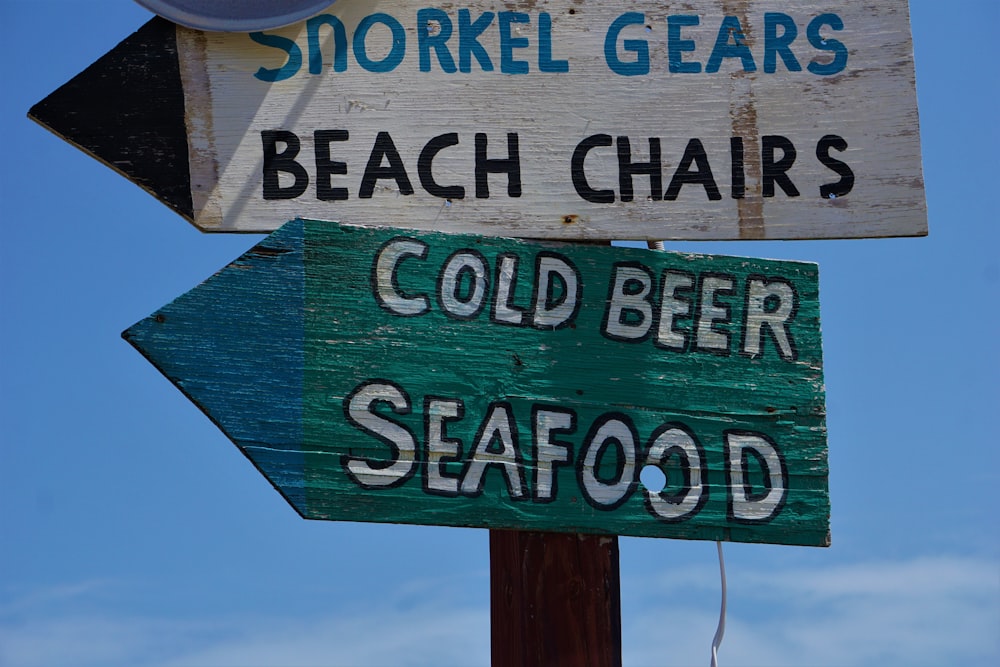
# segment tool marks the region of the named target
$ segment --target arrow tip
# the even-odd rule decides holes
[[[293,220],[207,280],[123,332],[122,336],[211,419],[301,514],[306,515],[303,438],[303,410],[305,282],[302,222]]]
[[[30,109],[28,117],[125,176],[187,219],[193,219],[184,98],[177,49],[175,24],[157,17],[147,23],[113,49]]]

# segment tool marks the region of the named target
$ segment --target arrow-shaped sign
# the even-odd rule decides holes
[[[298,220],[287,224],[211,278],[123,334],[219,426],[302,515],[307,518],[448,525],[819,545],[828,544],[829,506],[816,265],[803,263],[532,242]],[[667,477],[661,490],[645,476],[658,469]]]
[[[616,239],[836,238],[927,234],[907,0],[859,2],[691,0],[681,12],[657,0],[632,0],[626,9],[617,4],[554,0],[524,11],[503,10],[480,0],[447,11],[403,0],[373,5],[343,0],[318,16],[279,30],[246,34],[203,33],[155,19],[33,108],[29,116],[135,181],[204,231],[271,231],[282,221],[301,215],[360,224],[403,224],[413,228],[541,238]]]

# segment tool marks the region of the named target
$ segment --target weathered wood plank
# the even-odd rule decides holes
[[[618,537],[492,530],[490,534],[491,596],[491,667],[550,667],[556,665],[570,665],[576,667],[617,667],[622,661],[619,560]]]
[[[828,544],[829,509],[817,270],[814,264],[579,245],[294,221],[200,286],[129,329],[124,335],[211,417],[306,518],[317,518],[819,545]],[[661,467],[668,486],[660,493],[646,489],[637,479],[645,464]]]
[[[179,77],[153,80],[162,59],[132,39],[120,45],[116,57],[54,94],[61,104],[44,101],[29,114],[57,133],[125,172],[206,231],[269,231],[297,215],[353,223],[539,238],[584,239],[644,238],[648,239],[825,238],[923,235],[927,230],[907,0],[874,3],[759,0],[692,0],[681,7],[651,0],[604,3],[540,0],[508,10],[480,1],[439,9],[404,0],[371,5],[338,1],[326,14],[270,33],[239,34],[162,31],[163,51],[176,48]],[[182,120],[187,126],[191,209],[118,162],[118,148],[106,153],[108,140],[149,154],[144,133],[171,135]],[[150,85],[167,87],[152,98],[183,96],[183,112],[101,120],[110,107],[146,99]],[[90,96],[86,87],[98,76],[120,91]],[[172,185],[175,168],[148,167]]]
[[[149,192],[188,220],[194,216],[189,164],[189,150],[185,120],[185,97],[181,81],[174,24],[156,17],[94,63],[32,108],[29,117],[45,126]]]

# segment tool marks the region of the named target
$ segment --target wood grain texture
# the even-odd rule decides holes
[[[532,238],[623,239],[843,238],[924,235],[927,229],[907,0],[874,3],[758,0],[692,0],[681,7],[648,0],[607,3],[548,0],[501,7],[479,1],[440,9],[405,0],[379,4],[342,0],[320,17],[265,34],[202,33],[184,28],[162,38],[165,51],[177,46],[184,105],[172,120],[187,124],[191,211],[148,179],[135,178],[205,231],[270,231],[292,217]],[[163,58],[126,42],[114,52],[129,66],[95,64],[108,82],[127,72],[149,73],[154,98],[179,96],[177,77],[156,79]],[[74,106],[89,106],[86,91],[77,91],[52,113],[32,115],[63,137],[115,165],[90,144],[99,133],[78,128]],[[145,118],[103,123],[103,134],[117,144],[141,142]],[[136,91],[122,85],[102,106],[135,105]],[[503,159],[517,164],[517,178],[504,172]]]
[[[491,595],[491,664],[495,667],[617,667],[622,661],[619,558],[617,537],[492,530],[490,534]]]
[[[165,19],[154,18],[108,53],[29,110],[29,117],[134,182],[185,218],[191,219],[194,214],[189,166],[184,94],[181,83],[174,25]]]
[[[230,266],[126,332],[125,336],[210,416],[306,518],[817,545],[829,544],[828,473],[816,265],[811,264],[365,227],[302,220],[289,223]],[[580,288],[572,295],[550,274],[551,289],[536,286],[546,261],[576,268]],[[644,465],[660,466],[668,478],[663,492],[650,491],[637,480]],[[537,324],[548,311],[574,297],[579,303],[562,322]],[[672,327],[651,327],[654,306],[658,323],[672,313]],[[455,285],[447,286],[448,266],[460,266]],[[459,312],[479,295],[483,300],[477,312]],[[649,275],[646,296],[636,275]],[[393,264],[378,263],[402,247]],[[500,321],[519,314],[520,324]],[[664,291],[666,279],[682,281]],[[636,314],[649,303],[649,317]]]

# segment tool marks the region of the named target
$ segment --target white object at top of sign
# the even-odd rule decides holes
[[[278,28],[316,15],[332,4],[334,0],[135,0],[138,4],[151,11],[178,24],[206,31],[245,32]]]

